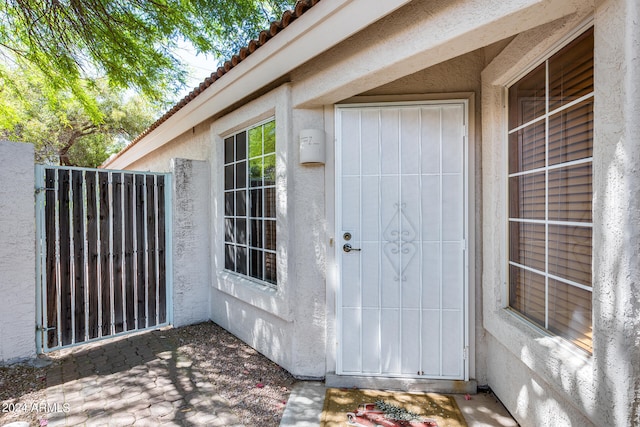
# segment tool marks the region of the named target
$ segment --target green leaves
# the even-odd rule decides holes
[[[120,149],[129,141],[152,123],[157,106],[138,96],[124,97],[121,92],[111,90],[105,81],[99,80],[90,82],[83,80],[77,81],[86,99],[80,100],[72,89],[63,89],[53,90],[46,84],[47,76],[34,67],[19,69],[0,66],[0,131],[0,139],[33,143],[35,148],[36,161],[43,163],[58,163],[72,165],[94,167],[102,163],[107,157]],[[91,114],[86,107],[87,102],[95,105],[95,114]]]
[[[35,143],[38,160],[91,166],[101,163],[116,147],[130,140],[150,125],[155,111],[172,101],[178,91],[184,87],[186,79],[185,65],[174,55],[181,41],[189,41],[197,51],[228,59],[287,9],[294,5],[295,0],[5,0],[0,3],[0,137]],[[130,96],[125,99],[124,93],[139,93],[144,99]]]
[[[219,57],[229,57],[263,28],[294,4],[294,0],[7,0],[0,3],[0,57],[4,57],[4,62],[20,68],[30,66],[39,69],[46,79],[45,83],[51,91],[68,90],[81,102],[93,117],[100,115],[86,88],[86,81],[105,79],[110,87],[116,89],[133,89],[158,102],[183,87],[186,76],[184,66],[173,53],[180,40],[187,40],[200,52],[207,52]]]

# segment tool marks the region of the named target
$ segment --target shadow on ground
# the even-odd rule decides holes
[[[7,401],[25,402],[24,413],[0,414],[0,425],[11,421],[24,420],[36,425],[61,426],[94,425],[135,425],[222,426],[247,425],[278,426],[294,380],[287,372],[213,323],[209,322],[182,328],[157,330],[51,353],[47,356],[53,363],[44,369],[44,390],[36,391],[38,410],[30,410],[28,395],[14,396]]]

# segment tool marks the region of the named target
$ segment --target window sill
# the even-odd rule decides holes
[[[580,408],[582,401],[592,401],[587,396],[595,397],[596,391],[592,388],[594,370],[593,357],[578,347],[557,336],[553,336],[531,323],[509,308],[502,308],[495,311],[485,319],[485,329],[501,344],[503,348],[532,371],[542,378],[557,391],[563,394],[570,400],[574,400]]]
[[[237,274],[227,271],[220,271],[217,276],[218,280],[214,282],[213,287],[218,290],[258,309],[262,310],[286,321],[290,322],[293,320],[287,303],[284,299],[278,288],[273,285],[253,280]]]
[[[510,307],[502,308],[508,317],[509,316],[513,318],[515,323],[516,322],[522,323],[523,327],[532,329],[534,334],[537,334],[539,338],[534,338],[539,342],[549,348],[558,349],[563,349],[564,353],[569,351],[571,358],[578,358],[587,361],[591,360],[592,354],[577,345],[573,344],[570,340],[554,334],[541,327],[528,319],[516,310]]]

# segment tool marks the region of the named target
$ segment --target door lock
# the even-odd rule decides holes
[[[348,243],[347,243],[343,245],[343,251],[347,253],[351,252],[352,251],[361,251],[361,249],[359,248],[354,248]]]
[[[352,237],[351,233],[349,232],[345,232],[343,236],[343,237],[345,241],[349,241]]]

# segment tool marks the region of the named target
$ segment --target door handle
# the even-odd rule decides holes
[[[347,253],[353,251],[361,251],[361,249],[359,248],[354,248],[348,243],[347,243],[343,245],[343,251]]]

